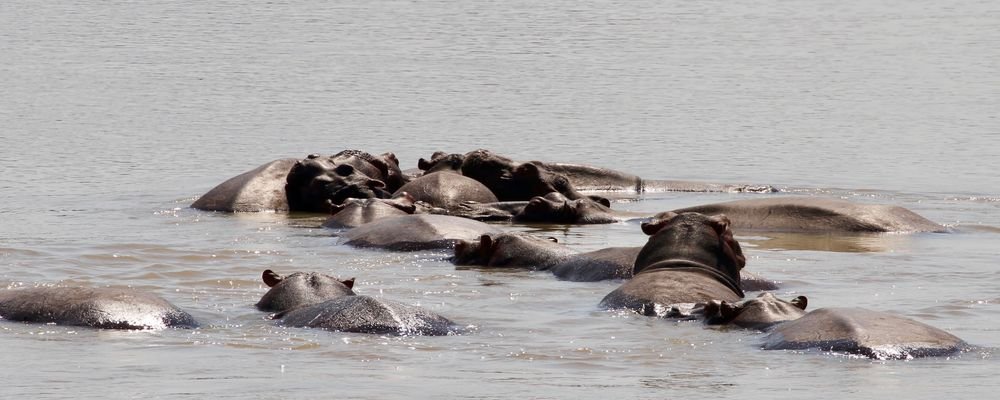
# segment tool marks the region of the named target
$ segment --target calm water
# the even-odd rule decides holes
[[[458,2],[222,1],[5,1],[0,6],[0,284],[15,286],[46,284],[134,286],[159,294],[197,316],[204,328],[153,332],[120,332],[0,322],[2,397],[424,398],[435,397],[506,398],[781,398],[979,398],[996,394],[1000,321],[999,269],[1000,170],[1000,4],[988,1],[470,1]],[[883,363],[814,352],[758,351],[759,335],[600,311],[595,305],[618,282],[574,283],[557,281],[547,273],[459,270],[434,253],[406,254],[357,250],[338,245],[330,232],[315,228],[321,220],[277,214],[231,215],[193,211],[186,206],[215,184],[272,159],[355,148],[397,154],[406,169],[436,150],[463,152],[482,147],[522,160],[573,161],[611,167],[651,178],[771,184],[804,194],[901,205],[956,229],[956,233],[846,237],[742,234],[750,271],[784,282],[781,296],[809,295],[810,307],[859,306],[895,312],[941,327],[980,347],[956,357]],[[258,276],[267,267],[283,272],[312,269],[358,279],[357,292],[422,305],[471,327],[470,333],[451,337],[384,337],[276,327],[251,306],[264,292]],[[636,224],[592,227],[512,227],[546,232],[581,250],[645,242]],[[614,204],[617,209],[656,211],[755,195],[660,193]]]

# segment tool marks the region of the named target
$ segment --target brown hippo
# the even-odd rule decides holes
[[[611,279],[621,279],[631,277],[633,262],[640,248],[615,247],[580,253],[558,243],[555,238],[543,238],[524,233],[502,233],[495,235],[482,235],[478,241],[461,241],[456,244],[454,255],[451,260],[454,264],[464,266],[481,266],[494,268],[503,267],[524,268],[536,270],[551,270],[559,279],[574,281],[595,281]]]
[[[400,251],[410,251],[453,248],[459,240],[474,240],[485,234],[497,234],[501,232],[498,228],[481,222],[459,217],[443,215],[415,214],[380,219],[351,229],[340,235],[341,243],[358,247],[379,248]]]
[[[338,203],[337,199],[329,199],[333,194],[344,189],[339,198],[346,198],[351,190],[361,192],[354,196],[359,198],[376,197],[386,197],[404,184],[409,179],[401,172],[395,155],[388,153],[377,156],[355,150],[347,150],[330,157],[311,155],[304,160],[288,158],[275,160],[223,182],[195,201],[192,208],[210,211],[243,212],[266,211],[303,211],[328,212],[328,200]],[[306,164],[297,171],[297,176],[293,177],[291,199],[286,189],[289,173],[299,164]],[[346,165],[342,170],[335,171],[335,166]]]
[[[531,161],[531,163],[553,174],[564,176],[571,183],[575,190],[590,191],[631,192],[635,193],[672,191],[693,192],[750,192],[769,193],[779,191],[771,185],[739,185],[670,180],[649,180],[633,175],[601,167],[580,164],[552,162]],[[435,170],[461,168],[466,157],[472,154],[473,158],[494,156],[498,159],[488,159],[485,165],[488,169],[505,169],[512,172],[512,166],[520,163],[484,150],[478,150],[465,154],[450,154],[443,152],[435,152],[429,160],[421,159],[418,165],[420,169],[430,172]]]
[[[517,213],[512,217],[515,222],[533,222],[575,224],[603,224],[619,222],[627,220],[648,217],[648,214],[615,211],[610,208],[610,202],[606,199],[596,201],[590,198],[570,199],[558,192],[551,192],[543,196],[537,196],[533,198]]]
[[[413,198],[406,193],[391,199],[349,199],[342,204],[332,206],[334,214],[321,225],[326,228],[338,229],[353,228],[379,219],[414,214],[418,208]]]
[[[770,197],[766,198],[741,200],[683,208],[672,212],[696,212],[708,214],[722,213],[728,216],[732,222],[733,229],[742,230],[786,231],[795,232],[947,232],[946,228],[902,207],[874,204],[852,203],[844,200],[814,197]]]
[[[490,189],[500,201],[526,201],[536,196],[542,196],[553,191],[558,192],[571,199],[576,199],[585,197],[576,190],[565,176],[554,173],[548,170],[539,162],[530,162],[520,163],[486,150],[480,149],[467,153],[462,157],[461,168],[462,174],[478,181]]]
[[[558,243],[555,238],[543,238],[524,233],[508,232],[507,233],[482,235],[478,241],[462,240],[455,245],[454,256],[450,259],[454,264],[462,266],[508,267],[550,271],[560,280],[587,282],[615,279],[628,279],[632,277],[635,260],[642,247],[613,247],[584,252],[578,252]],[[775,283],[741,269],[739,283],[742,289],[749,291],[778,289]]]
[[[313,154],[295,164],[287,174],[285,189],[290,211],[300,211],[332,213],[337,206],[351,198],[390,198],[392,192],[388,191],[384,182],[365,173],[365,169],[370,173],[378,172],[376,168],[370,165],[366,168],[358,168],[354,164],[366,165],[353,156],[346,158],[352,162],[337,163],[345,158],[327,157]]]
[[[744,293],[740,286],[740,270],[745,266],[745,258],[729,227],[729,221],[724,215],[708,216],[697,213],[667,214],[642,225],[643,231],[651,236],[636,258],[632,278],[607,295],[599,304],[605,308],[627,308],[646,315],[655,315],[657,309],[668,308],[675,303],[702,303],[714,300],[734,302],[744,297]]]
[[[318,328],[334,331],[362,333],[406,335],[445,335],[459,331],[454,323],[446,318],[421,308],[389,300],[356,294],[352,290],[354,279],[342,280],[323,274],[313,273],[296,273],[283,277],[267,269],[262,275],[263,280],[270,288],[256,305],[263,311],[275,311],[273,318],[280,319],[284,326]]]
[[[35,287],[35,288],[0,290],[0,317],[7,320],[40,323],[55,323],[60,325],[83,326],[106,329],[129,329],[134,330],[161,329],[169,327],[184,328],[195,328],[197,324],[192,316],[161,298],[157,296],[130,289],[71,287]]]
[[[957,337],[937,328],[901,316],[860,308],[822,308],[813,311],[797,319],[776,325],[764,338],[763,348],[769,350],[796,350],[813,349],[862,355],[875,359],[908,359],[920,357],[949,355],[961,351],[969,346]]]

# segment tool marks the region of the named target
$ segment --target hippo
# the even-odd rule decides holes
[[[553,191],[558,192],[571,199],[577,199],[585,197],[577,191],[566,177],[547,170],[541,163],[535,162],[518,163],[487,150],[479,149],[464,155],[462,159],[461,168],[462,175],[472,178],[480,182],[490,189],[500,201],[526,201],[536,196],[543,196]]]
[[[461,240],[455,245],[454,256],[450,259],[454,264],[462,266],[480,266],[494,268],[522,268],[551,271],[558,279],[579,282],[590,282],[615,279],[632,279],[634,262],[642,247],[612,247],[579,253],[561,244],[554,237],[543,238],[524,233],[507,232],[496,235],[482,235],[478,241]],[[739,286],[745,291],[773,290],[778,288],[775,283],[741,269]]]
[[[339,229],[353,228],[379,219],[414,214],[419,209],[412,196],[404,192],[400,196],[389,199],[348,199],[342,205],[332,205],[334,214],[321,225],[326,228]]]
[[[702,317],[707,325],[717,325],[764,331],[780,323],[797,319],[806,314],[805,310],[808,303],[806,296],[798,296],[790,301],[779,299],[770,292],[765,292],[760,294],[755,298],[732,303],[726,301],[712,300],[701,305]]]
[[[340,242],[351,246],[403,251],[411,251],[441,249],[452,249],[459,240],[474,240],[485,234],[497,234],[501,232],[498,228],[478,221],[452,216],[428,214],[414,214],[380,219],[348,230],[340,235]]]
[[[610,209],[610,200],[603,198],[595,198],[585,197],[573,200],[558,192],[551,192],[543,196],[537,196],[527,201],[513,201],[486,203],[471,201],[462,202],[451,214],[468,218],[485,221],[498,221],[509,220],[515,222],[536,223],[573,224],[605,224],[651,217],[648,213],[623,212]]]
[[[734,302],[745,297],[740,285],[740,271],[745,265],[745,258],[737,241],[733,238],[728,219],[723,215],[708,216],[698,213],[671,214],[642,224],[642,229],[650,238],[637,255],[633,270],[633,277],[603,298],[599,306],[609,309],[629,309],[645,315],[656,315],[656,310],[678,303],[702,303],[714,300]]]
[[[794,350],[815,349],[861,355],[876,359],[908,359],[922,357],[951,355],[969,347],[967,343],[957,337],[937,328],[897,315],[860,308],[820,308],[797,319],[776,325],[764,338],[763,350]]]
[[[352,162],[337,163],[338,160],[343,161],[344,157],[323,157],[317,154],[313,154],[296,163],[287,174],[285,189],[290,211],[298,211],[332,213],[337,205],[341,204],[350,198],[390,198],[392,192],[388,191],[384,182],[365,173],[366,169],[370,174],[378,171],[374,166],[368,165],[368,168],[357,168],[354,164],[366,165],[353,155],[346,159]]]
[[[194,202],[191,207],[199,210],[233,212],[283,211],[305,211],[328,212],[327,197],[335,191],[334,186],[340,189],[356,185],[353,189],[364,193],[353,197],[386,197],[408,181],[400,169],[395,154],[387,153],[377,156],[355,150],[345,150],[333,156],[324,157],[314,154],[303,160],[288,158],[274,160],[219,184]],[[290,199],[286,189],[289,174],[298,164],[306,164],[297,171],[298,176],[293,178],[293,192]],[[337,165],[346,165],[352,169],[343,168],[339,171],[333,171]],[[320,198],[313,200],[309,197],[317,194]],[[346,199],[347,190],[339,196]],[[377,192],[380,196],[365,192]]]
[[[630,278],[634,260],[640,248],[616,247],[581,253],[562,245],[554,238],[543,238],[524,233],[502,233],[498,235],[482,235],[478,241],[461,241],[457,243],[451,260],[454,264],[462,266],[481,266],[494,268],[509,267],[551,271],[558,279],[574,281],[594,281]]]
[[[590,198],[570,199],[558,192],[551,192],[543,196],[537,196],[533,198],[517,213],[511,218],[516,222],[535,222],[573,224],[603,224],[619,222],[631,219],[649,217],[648,214],[613,211],[610,207],[610,203],[606,198],[596,201]]]
[[[469,201],[481,203],[493,203],[499,201],[492,191],[480,182],[462,175],[454,171],[439,171],[418,177],[404,185],[395,192],[394,197],[406,192],[417,201],[423,201],[433,206],[447,210],[456,209],[465,201]]]
[[[272,316],[286,326],[316,328],[334,331],[360,333],[406,335],[446,335],[459,332],[456,325],[448,319],[424,309],[385,299],[356,294],[353,290],[355,278],[341,280],[325,274],[300,272],[283,276],[266,269],[262,275],[263,282],[270,288],[256,305],[259,310],[277,312]]]
[[[0,291],[0,317],[7,320],[40,323],[54,323],[59,325],[82,326],[106,329],[146,330],[173,328],[196,328],[198,325],[192,316],[163,299],[157,296],[131,289],[74,287],[35,287],[22,289],[13,289]]]
[[[647,180],[634,175],[601,167],[570,163],[531,161],[530,163],[553,174],[565,177],[576,191],[631,192],[635,193],[672,191],[691,192],[772,193],[780,191],[771,185],[745,185],[719,184],[689,181],[669,180]],[[419,168],[429,172],[441,169],[462,169],[464,174],[478,180],[477,175],[497,183],[505,174],[472,175],[477,173],[473,171],[467,171],[463,164],[468,156],[472,156],[473,160],[471,163],[489,170],[513,171],[514,167],[523,164],[481,149],[465,154],[450,154],[443,152],[435,152],[430,160],[420,159]],[[482,182],[493,189],[490,183]],[[497,195],[503,200],[505,196]],[[566,195],[573,199],[577,197]]]
[[[241,174],[218,185],[192,203],[191,208],[208,211],[236,212],[289,211],[287,199],[285,193],[285,185],[288,172],[299,160],[294,158],[283,158],[266,163],[250,171]]]
[[[733,229],[744,230],[807,232],[947,232],[946,228],[902,207],[885,205],[852,203],[844,200],[814,197],[771,197],[767,198],[740,200],[728,202],[696,206],[674,210],[675,213],[692,212],[711,214],[723,213],[731,219]]]

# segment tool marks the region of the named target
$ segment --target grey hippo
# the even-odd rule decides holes
[[[357,294],[353,291],[354,279],[341,280],[325,274],[297,272],[286,276],[282,276],[270,270],[265,270],[262,275],[263,282],[270,288],[256,305],[259,310],[274,312],[273,318],[279,320],[284,326],[318,328],[333,331],[376,334],[411,335],[446,335],[459,332],[459,328],[449,319],[422,308],[408,305],[390,300]]]
[[[765,331],[762,348],[768,350],[816,350],[865,356],[874,359],[906,359],[954,354],[970,347],[963,340],[942,330],[902,316],[860,308],[822,308],[806,313],[807,298],[799,296],[790,301],[781,300],[769,293],[762,293],[756,298],[733,303],[726,301],[712,301],[696,306],[691,315],[697,315],[710,325],[751,329]]]
[[[956,353],[969,347],[963,340],[940,329],[902,316],[860,308],[820,308],[797,319],[778,324],[766,334],[762,348],[769,350],[800,350],[811,349],[861,355],[876,359],[906,359],[922,357],[944,356]]]
[[[132,289],[73,287],[33,287],[35,288],[13,289],[0,291],[0,317],[7,320],[40,323],[54,323],[59,325],[82,326],[106,329],[118,329],[141,330],[172,328],[194,328],[198,325],[192,316],[163,299],[157,296]]]
[[[676,303],[702,303],[714,300],[733,302],[743,298],[744,293],[740,286],[740,271],[745,265],[745,257],[737,241],[733,238],[728,219],[723,215],[708,216],[697,213],[670,213],[642,225],[643,231],[651,237],[636,256],[632,278],[603,298],[599,306],[610,309],[629,309],[645,315],[656,315],[658,309],[669,308]]]
[[[748,230],[801,232],[947,232],[946,228],[902,207],[887,205],[849,202],[845,200],[816,197],[768,197],[694,206],[673,210],[674,213],[693,212],[708,214],[724,214],[731,220],[733,229]]]

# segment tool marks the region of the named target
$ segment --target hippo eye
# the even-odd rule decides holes
[[[350,165],[346,164],[339,164],[334,170],[334,172],[338,175],[343,176],[347,176],[351,175],[354,171],[354,167]]]

